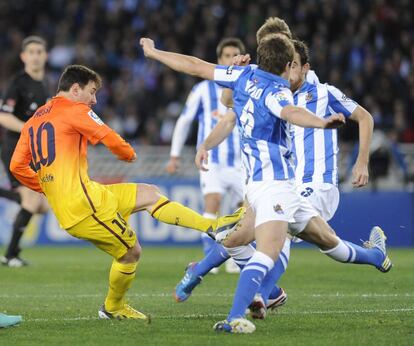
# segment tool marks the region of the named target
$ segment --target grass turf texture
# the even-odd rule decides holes
[[[77,248],[38,248],[24,250],[24,257],[31,261],[31,266],[23,268],[12,268],[0,267],[0,311],[23,315],[24,321],[20,326],[6,329],[0,329],[0,345],[110,345],[277,345],[412,345],[414,338],[414,250],[391,250],[390,254],[395,266],[389,274],[383,274],[371,267],[339,264],[318,253],[315,249],[292,249],[291,260],[288,270],[281,283],[289,295],[288,304],[263,321],[256,321],[257,331],[251,335],[216,334],[212,329],[214,323],[225,318],[230,307],[238,276],[221,273],[215,276],[209,274],[187,302],[177,304],[172,297],[173,289],[182,276],[184,267],[188,262],[201,257],[201,250],[192,248],[145,248],[133,287],[129,293],[129,301],[133,307],[152,315],[152,324],[148,325],[140,321],[110,321],[97,319],[97,311],[106,295],[108,271],[111,260],[107,255],[91,247]]]

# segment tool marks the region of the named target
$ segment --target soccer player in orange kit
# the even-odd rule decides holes
[[[114,257],[109,276],[109,290],[103,306],[99,311],[99,317],[106,319],[113,318],[122,319],[127,318],[148,320],[148,316],[134,309],[125,302],[125,295],[133,281],[141,249],[135,233],[128,224],[130,214],[145,209],[153,217],[163,222],[196,229],[202,232],[212,232],[232,226],[239,220],[244,211],[240,210],[234,214],[211,220],[176,202],[170,201],[154,185],[125,183],[109,185],[100,184],[89,179],[87,171],[87,149],[88,141],[92,144],[103,143],[118,159],[129,162],[133,161],[137,158],[133,148],[103,122],[91,108],[96,102],[96,93],[101,85],[101,78],[97,73],[82,65],[71,65],[66,68],[59,80],[57,95],[37,110],[31,119],[25,124],[11,161],[10,170],[19,181],[33,190],[44,193],[62,228],[75,237],[87,240],[102,250]],[[35,171],[28,165],[31,161]]]

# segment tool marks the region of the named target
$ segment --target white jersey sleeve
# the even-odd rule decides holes
[[[201,95],[199,85],[201,84],[196,84],[193,88],[191,92],[187,98],[185,106],[181,114],[178,119],[173,132],[170,155],[174,157],[179,157],[188,136],[192,123],[198,112],[201,102]]]
[[[341,91],[332,85],[326,84],[328,92],[328,105],[334,112],[339,113],[343,113],[347,118],[351,115],[358,105],[357,103],[349,98]]]
[[[232,65],[232,66],[217,65],[214,72],[214,81],[219,85],[225,88],[228,88],[233,90],[235,86],[235,83],[243,72],[248,67],[236,66]]]
[[[266,106],[273,115],[279,118],[281,118],[281,112],[283,108],[289,105],[293,105],[293,97],[291,91],[287,88],[283,88],[281,89],[275,93],[270,93],[266,96],[265,100],[265,104]]]

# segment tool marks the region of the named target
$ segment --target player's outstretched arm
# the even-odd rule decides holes
[[[319,118],[312,113],[303,108],[291,105],[288,105],[283,108],[281,112],[281,118],[295,125],[307,128],[320,128],[324,129],[337,128],[341,126],[345,123],[345,118],[343,114],[339,113],[333,115],[326,119]]]
[[[229,108],[233,108],[234,106],[233,97],[233,93],[232,89],[224,88],[221,96],[221,100],[220,100],[222,104]],[[246,55],[238,55],[233,58],[233,65],[240,66],[246,66],[250,63],[251,59],[249,54],[244,54]]]
[[[156,49],[154,45],[154,41],[148,38],[141,38],[140,43],[144,51],[144,55],[148,58],[156,60],[176,71],[199,77],[203,79],[214,80],[214,70],[216,65],[207,62],[192,56],[169,52]]]
[[[43,192],[39,182],[39,179],[36,173],[31,169],[29,165],[32,159],[29,144],[27,132],[23,129],[21,135],[17,144],[11,160],[10,166],[10,170],[15,177],[20,182],[24,185],[33,190],[41,193]]]
[[[115,131],[111,130],[110,132],[103,137],[100,141],[103,144],[121,161],[131,162],[136,159],[136,154],[134,150],[131,145],[126,142],[122,137],[118,135]]]
[[[236,123],[236,116],[233,110],[229,109],[223,117],[219,121],[202,144],[199,147],[195,159],[195,163],[198,169],[204,171],[208,171],[205,165],[208,163],[208,150],[209,150],[217,146],[225,140],[230,134],[233,130]]]
[[[370,147],[371,143],[374,126],[374,122],[371,114],[361,106],[357,106],[355,110],[351,113],[350,119],[356,121],[359,127],[359,150],[357,159],[352,171],[353,178],[352,183],[354,187],[360,187],[364,186],[368,183],[369,177],[368,168]]]

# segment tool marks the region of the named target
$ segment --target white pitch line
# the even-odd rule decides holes
[[[391,294],[369,293],[353,293],[349,294],[336,292],[338,293],[320,294],[292,294],[292,297],[302,298],[300,297],[323,298],[371,298],[394,298],[402,297],[406,298],[410,297],[414,297],[414,293],[399,293]],[[54,298],[94,298],[103,297],[104,293],[100,294],[62,294],[40,295],[7,294],[0,294],[0,298],[8,299],[11,298],[45,298],[49,299]],[[173,294],[171,291],[167,293],[153,293],[149,294],[143,293],[128,294],[128,297],[142,298],[151,297],[155,297],[159,298],[166,297],[170,298]],[[216,294],[210,293],[194,293],[193,297],[233,297],[234,293],[220,293]]]
[[[374,309],[352,310],[332,310],[298,311],[279,311],[274,315],[333,315],[356,314],[365,314],[386,313],[390,314],[394,313],[409,312],[414,312],[414,306],[409,308],[383,309]],[[185,319],[204,318],[202,319],[211,318],[218,318],[225,317],[227,314],[189,314],[185,315],[152,315],[153,320],[160,319],[175,319],[180,318]],[[53,319],[43,318],[25,319],[24,322],[41,322],[64,321],[89,321],[98,320],[98,317],[88,316],[90,317],[77,317],[69,318]]]

